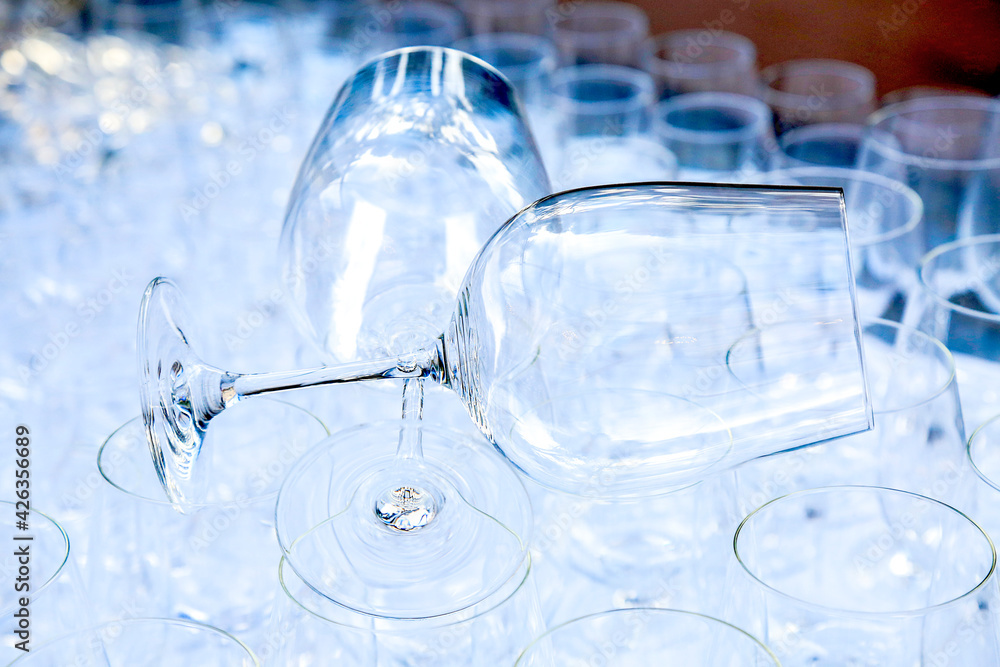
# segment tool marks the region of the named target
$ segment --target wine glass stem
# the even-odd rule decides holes
[[[438,377],[440,367],[440,348],[430,347],[410,355],[399,357],[293,371],[240,375],[226,374],[221,383],[223,402],[225,406],[245,398],[301,388],[381,379]]]
[[[417,426],[422,419],[422,415],[424,395],[424,380],[420,378],[411,378],[404,380],[402,402],[402,418],[406,424],[400,433],[396,456],[397,460],[404,459],[421,459],[423,455],[422,448],[422,432],[420,428],[409,428],[405,426]]]

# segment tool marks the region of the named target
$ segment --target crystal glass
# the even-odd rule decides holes
[[[901,320],[908,300],[917,290],[916,267],[921,255],[923,207],[920,197],[912,190],[898,181],[875,174],[858,170],[829,167],[801,167],[767,173],[762,182],[839,187],[844,189],[855,282],[860,313],[863,318],[881,318]],[[820,126],[811,126],[783,135],[788,136],[794,133]]]
[[[975,427],[1000,410],[1000,391],[995,389],[1000,370],[996,362],[1000,351],[1000,235],[985,235],[943,244],[929,253],[921,260],[918,270],[921,291],[906,314],[907,320],[944,342],[955,355],[967,422]]]
[[[405,420],[365,425],[339,432],[303,456],[290,470],[282,486],[276,509],[278,537],[285,553],[280,576],[290,599],[284,602],[285,620],[300,626],[289,643],[291,654],[314,656],[335,646],[344,661],[349,650],[359,651],[351,664],[404,665],[416,659],[435,664],[509,665],[519,649],[540,629],[540,616],[529,572],[532,516],[527,494],[510,465],[482,440],[482,436],[432,427],[424,423]]]
[[[519,651],[544,629],[540,619],[529,561],[525,560],[520,569],[500,589],[477,604],[461,612],[427,619],[406,619],[374,618],[348,609],[319,594],[290,567],[286,558],[282,558],[278,571],[284,596],[274,622],[273,636],[280,637],[266,653],[261,651],[265,667],[283,667],[302,664],[322,664],[330,661],[374,667],[409,667],[413,665],[433,665],[443,667],[489,667],[513,663]]]
[[[465,24],[461,12],[451,4],[425,0],[409,0],[386,6],[385,11],[388,15],[388,21],[380,22],[381,33],[378,40],[381,49],[386,50],[417,46],[448,46],[465,35]]]
[[[883,95],[880,101],[883,107],[898,103],[922,98],[956,96],[966,96],[989,97],[985,93],[976,89],[959,86],[915,85],[897,89]]]
[[[756,49],[750,40],[740,35],[724,31],[690,30],[677,30],[645,40],[640,50],[641,67],[656,79],[659,97],[665,99],[679,94],[699,92],[724,92],[755,96],[758,92]]]
[[[1000,535],[1000,514],[996,511],[1000,505],[1000,416],[994,416],[983,423],[973,432],[968,442],[967,452],[969,460],[977,476],[975,485],[976,503],[972,515],[983,527],[995,542]]]
[[[774,112],[776,135],[798,127],[818,123],[862,123],[875,108],[875,78],[871,71],[857,64],[836,60],[810,59],[788,61],[770,66],[761,71],[761,96]]]
[[[650,136],[624,136],[620,137],[580,137],[567,142],[555,168],[551,169],[552,181],[555,187],[561,190],[608,184],[649,181],[667,181],[676,179],[678,172],[677,158],[673,153]]]
[[[745,590],[732,595],[733,618],[750,621],[744,627],[758,634],[785,666],[870,664],[886,667],[914,667],[931,664],[994,665],[1000,658],[997,631],[998,590],[995,569],[996,553],[988,537],[971,519],[947,505],[922,496],[885,488],[845,486],[802,491],[774,500],[747,516],[737,531],[733,545],[740,565],[735,569]]]
[[[480,34],[456,42],[452,47],[482,59],[499,70],[515,88],[530,113],[535,106],[547,103],[551,90],[551,77],[556,67],[556,53],[554,43],[549,39],[539,35],[508,32],[506,33]]]
[[[532,493],[537,522],[531,552],[546,626],[550,628],[582,615],[610,609],[648,607],[681,609],[713,615],[723,613],[730,542],[739,519],[734,472],[714,476],[686,488],[637,500],[597,501],[539,489]]]
[[[557,0],[458,0],[457,5],[464,13],[471,35],[485,35],[512,32],[539,35],[545,35],[550,29],[550,17],[556,10]]]
[[[911,327],[884,320],[863,320],[862,339],[875,423],[873,430],[809,448],[751,461],[736,469],[745,514],[768,501],[790,492],[834,484],[864,484],[885,486],[922,494],[966,510],[974,499],[970,483],[973,477],[964,452],[965,434],[953,356],[941,342]],[[793,329],[786,335],[791,339],[802,325],[782,325]]]
[[[655,664],[670,665],[725,665],[729,667],[779,667],[778,659],[760,641],[738,628],[715,618],[687,612],[667,609],[640,608],[636,609],[608,611],[578,618],[554,628],[533,642],[518,659],[515,667],[583,667],[593,665],[624,667]]]
[[[552,78],[552,93],[555,110],[561,117],[559,136],[564,140],[577,137],[597,136],[609,137],[639,135],[648,129],[650,110],[654,101],[654,87],[652,79],[648,74],[636,69],[617,65],[588,64],[559,68]]]
[[[172,664],[196,664],[208,667],[259,667],[260,663],[251,651],[235,638],[213,627],[187,620],[147,618],[132,618],[114,622],[70,635],[31,650],[10,664],[20,667],[59,667],[67,665],[114,667],[149,667]]]
[[[623,182],[672,179],[676,171],[676,162],[671,153],[648,138],[649,114],[654,98],[653,81],[647,74],[633,68],[614,65],[591,64],[560,68],[554,75],[552,81],[554,140],[543,145],[545,158],[555,186],[560,189]]]
[[[147,289],[140,312],[140,364],[145,422],[161,478],[174,496],[199,477],[195,465],[209,421],[228,406],[254,396],[296,388],[364,380],[428,378],[455,390],[482,431],[522,472],[548,486],[579,493],[596,477],[611,475],[612,481],[600,490],[607,497],[640,496],[686,485],[753,457],[869,428],[870,416],[861,363],[840,190],[818,188],[646,183],[582,189],[543,198],[514,217],[483,247],[466,275],[451,322],[429,347],[414,347],[399,356],[300,371],[238,375],[207,365],[192,351],[182,297],[171,281],[155,279]],[[735,441],[674,399],[640,388],[656,372],[669,379],[674,346],[685,346],[684,358],[717,351],[726,335],[736,341],[746,329],[731,329],[730,309],[720,321],[697,305],[730,298],[734,291],[708,281],[680,290],[669,267],[673,258],[693,250],[712,254],[736,266],[748,280],[750,309],[765,322],[778,323],[812,313],[825,319],[791,354],[780,350],[780,376],[751,352],[742,359],[757,372],[757,387],[786,387],[823,380],[826,391],[810,396],[788,390],[761,397],[751,385],[739,384],[707,406],[740,432]],[[640,367],[643,359],[657,359],[638,384],[625,377],[617,388],[603,381],[615,367]],[[811,348],[821,338],[843,352],[833,367],[817,368]],[[778,257],[790,270],[773,272]],[[704,332],[699,337],[683,334],[688,330]]]
[[[756,180],[756,175],[767,170],[775,147],[771,124],[771,113],[767,106],[755,98],[731,93],[688,93],[660,102],[653,112],[653,132],[660,141],[677,156],[681,180],[716,182],[747,182]]]
[[[559,65],[564,66],[600,63],[635,67],[638,63],[638,48],[648,35],[650,21],[644,11],[636,6],[626,2],[585,0],[564,7],[561,11],[557,11],[552,21],[553,36],[559,53]]]
[[[868,129],[858,160],[858,168],[882,174],[906,183],[920,195],[925,205],[924,252],[958,238],[997,231],[994,221],[1000,210],[1000,100],[966,96],[915,99],[885,107],[868,118]]]
[[[779,168],[817,166],[848,168],[855,168],[860,148],[866,129],[863,124],[839,123],[818,123],[800,127],[787,131],[778,138],[779,153],[775,157],[775,163]]]
[[[344,362],[410,351],[433,342],[446,324],[463,275],[481,245],[514,213],[549,191],[547,178],[511,87],[499,73],[463,52],[427,47],[387,53],[363,67],[341,89],[307,154],[290,197],[282,235],[284,281],[298,325],[326,359]]]
[[[557,153],[560,139],[556,134],[558,119],[553,111],[552,76],[556,68],[557,56],[554,44],[550,38],[541,35],[520,33],[496,33],[492,34],[480,34],[456,42],[453,47],[471,54],[493,65],[512,83],[524,105],[527,118],[542,154],[547,156]]]
[[[3,534],[7,546],[6,553],[0,560],[0,582],[3,586],[0,609],[3,615],[0,657],[6,663],[23,654],[16,644],[26,641],[29,649],[34,651],[39,641],[80,627],[80,619],[87,610],[82,598],[80,584],[74,563],[70,559],[70,539],[60,525],[43,513],[25,508],[28,503],[24,501],[0,501],[0,511],[4,511]],[[19,529],[16,522],[24,520],[27,529]],[[25,597],[30,601],[25,612],[22,601]],[[22,619],[27,619],[27,628],[21,623]],[[21,554],[26,554],[27,564]],[[8,478],[14,480],[12,472]]]
[[[97,612],[103,619],[117,618],[125,608],[132,615],[181,617],[214,624],[242,638],[254,648],[264,639],[278,590],[273,573],[281,553],[275,537],[274,510],[279,484],[294,462],[329,433],[323,424],[305,410],[279,401],[265,400],[223,416],[209,435],[204,465],[212,471],[201,488],[191,490],[182,502],[170,503],[152,469],[142,419],[133,419],[114,432],[101,447],[96,464],[105,482],[100,491],[100,522],[95,522],[89,588],[102,593]]]

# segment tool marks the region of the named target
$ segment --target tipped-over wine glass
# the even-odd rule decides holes
[[[648,183],[586,188],[544,197],[514,216],[479,251],[463,281],[450,321],[437,338],[390,356],[304,370],[259,374],[237,374],[207,365],[191,349],[187,316],[177,288],[167,279],[155,279],[146,290],[141,308],[139,344],[144,416],[157,468],[168,494],[175,498],[195,487],[199,447],[212,418],[233,403],[264,394],[312,386],[384,379],[428,378],[456,391],[481,431],[524,474],[549,487],[594,497],[638,497],[666,492],[751,458],[871,428],[871,411],[865,387],[840,189],[810,187]],[[753,324],[760,326],[806,319],[843,324],[825,328],[821,343],[856,352],[838,355],[833,368],[816,364],[807,341],[796,340],[775,364],[744,348],[740,363],[760,366],[710,395],[698,395],[690,366],[707,376],[729,373],[724,355],[729,345],[747,334],[748,318],[713,316],[715,302],[729,306],[733,293],[711,279],[678,281],[678,272],[711,254],[739,268],[747,278]],[[387,518],[404,512],[404,524],[433,522],[433,492],[400,483],[400,493],[383,506]],[[402,443],[401,453],[420,449]]]

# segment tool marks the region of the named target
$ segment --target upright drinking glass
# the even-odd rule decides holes
[[[599,501],[550,492],[532,494],[537,518],[532,553],[545,624],[550,627],[585,614],[612,609],[645,607],[670,608],[716,615],[723,612],[730,541],[739,517],[734,473],[729,472],[682,489],[637,500]]]
[[[778,135],[800,126],[821,123],[862,123],[875,108],[875,78],[871,71],[857,64],[835,60],[811,59],[789,61],[773,65],[761,71],[761,97],[774,110],[775,130]]]
[[[781,168],[794,167],[819,166],[846,168],[854,168],[866,128],[863,124],[840,123],[819,123],[800,127],[787,131],[778,138],[779,153],[775,157],[776,165]]]
[[[704,30],[679,30],[654,37],[645,41],[640,50],[641,67],[656,79],[659,97],[663,99],[681,94],[699,92],[725,92],[753,96],[758,95],[756,48],[750,40],[738,34],[722,31],[710,33]]]
[[[920,197],[912,190],[898,181],[868,172],[853,169],[817,167],[801,167],[767,173],[763,182],[840,187],[844,189],[852,256],[852,262],[860,312],[863,319],[882,318],[901,320],[908,300],[917,292],[916,267],[921,255],[921,225],[924,209]],[[812,126],[790,132],[783,137],[822,126]]]
[[[280,555],[274,527],[274,510],[279,484],[294,462],[329,433],[321,422],[303,409],[277,401],[263,401],[228,414],[210,433],[205,465],[212,469],[202,489],[189,489],[185,500],[172,504],[165,495],[151,466],[142,419],[136,418],[116,430],[100,448],[97,464],[106,483],[101,490],[101,520],[95,523],[91,550],[90,589],[101,592],[100,604],[95,605],[101,619],[119,618],[122,614],[178,617],[213,623],[257,647],[271,618],[277,587],[273,572]]]
[[[641,665],[725,665],[729,667],[780,667],[778,660],[760,641],[736,627],[717,619],[692,613],[666,609],[639,608],[598,613],[573,620],[552,629],[532,643],[519,658],[515,667],[583,667],[593,665],[604,665],[616,667],[637,667]]]
[[[1000,212],[1000,100],[966,96],[915,99],[882,108],[868,119],[868,129],[858,160],[858,168],[882,174],[903,182],[919,194],[925,205],[924,252],[958,238],[1000,231],[996,221]]]
[[[975,488],[976,494],[975,509],[972,514],[996,543],[1000,536],[1000,479],[1000,416],[994,416],[978,427],[971,435],[968,442],[968,457],[977,476]]]
[[[449,46],[464,35],[465,29],[463,17],[460,11],[450,4],[427,0],[409,0],[388,7],[385,13],[388,17],[388,21],[381,25],[380,44],[383,50],[420,46]]]
[[[907,319],[945,343],[955,356],[967,422],[973,428],[1000,410],[1000,389],[996,389],[1000,371],[997,361],[1000,350],[1000,235],[987,235],[968,238],[938,246],[921,260],[918,271],[921,290],[907,314]]]
[[[965,432],[953,357],[940,341],[910,327],[886,320],[863,320],[863,346],[875,423],[873,430],[809,448],[751,461],[739,467],[737,473],[745,513],[776,497],[794,491],[834,484],[862,484],[886,486],[922,494],[965,510],[973,500],[970,483],[973,476],[965,459]],[[796,329],[802,325],[782,325]]]
[[[627,2],[586,0],[567,6],[566,11],[558,12],[552,22],[553,35],[559,54],[559,65],[566,66],[589,64],[609,64],[635,67],[638,63],[638,48],[648,35],[649,19],[643,10]]]
[[[748,182],[756,179],[756,174],[767,170],[775,145],[771,125],[771,114],[767,106],[755,98],[731,93],[692,93],[677,96],[659,103],[653,113],[653,132],[661,142],[677,156],[681,180],[716,182]]]
[[[734,619],[747,620],[747,631],[756,632],[786,666],[871,664],[883,667],[914,667],[933,664],[994,665],[1000,658],[997,631],[998,595],[995,551],[989,538],[971,519],[947,505],[919,495],[877,487],[844,486],[807,490],[779,498],[748,515],[737,531],[733,545],[739,562],[736,573],[742,592],[733,594]]]
[[[550,28],[550,17],[556,10],[557,0],[458,0],[457,4],[464,14],[471,34],[478,35],[513,32],[540,35],[546,34]]]
[[[547,145],[545,157],[555,185],[558,189],[623,182],[672,179],[676,172],[676,161],[671,153],[648,137],[649,115],[654,99],[653,81],[648,74],[632,68],[613,65],[592,64],[560,68],[553,77],[552,94],[556,141]]]

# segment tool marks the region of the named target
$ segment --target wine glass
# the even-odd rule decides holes
[[[908,306],[905,317],[921,330],[941,340],[954,355],[959,384],[962,389],[962,405],[967,427],[974,428],[996,413],[1000,402],[996,381],[998,376],[997,356],[1000,351],[1000,234],[990,234],[965,238],[938,246],[923,257],[918,265],[919,293]]]
[[[514,667],[580,667],[592,665],[613,665],[622,667],[653,664],[670,665],[724,665],[728,667],[780,667],[777,658],[758,639],[738,628],[715,618],[685,611],[655,608],[637,608],[612,610],[577,618],[554,628],[534,641],[520,656]]]
[[[724,92],[754,96],[757,92],[757,54],[755,45],[744,36],[726,31],[712,31],[708,43],[703,43],[707,31],[692,29],[673,31],[647,39],[642,45],[640,51],[642,68],[654,76],[657,82],[659,99],[664,99],[677,95],[696,92]]]
[[[761,71],[761,98],[774,110],[775,132],[779,135],[794,128],[817,123],[861,123],[875,108],[876,77],[870,70],[851,62],[825,59],[790,60],[772,65]]]
[[[871,411],[864,382],[840,190],[828,188],[647,183],[585,188],[545,197],[511,218],[481,250],[465,276],[451,320],[437,338],[392,356],[306,370],[261,374],[237,374],[207,365],[192,351],[188,321],[178,289],[168,279],[154,279],[143,296],[138,339],[143,414],[154,460],[167,493],[176,499],[191,482],[206,428],[213,417],[238,400],[295,388],[369,380],[430,378],[455,391],[480,429],[525,474],[551,488],[606,497],[633,497],[668,491],[750,458],[870,428]],[[691,360],[699,348],[719,346],[719,336],[672,335],[694,317],[702,333],[710,330],[711,302],[720,298],[711,279],[680,289],[667,269],[672,258],[693,248],[717,254],[750,277],[750,306],[771,324],[808,314],[841,324],[833,335],[843,353],[819,395],[764,402],[765,412],[746,411],[747,388],[735,382],[715,410],[727,424],[738,423],[741,436],[734,444],[728,431],[702,419],[675,397],[643,389],[624,376],[618,386],[601,381],[615,365],[640,367],[643,359],[659,365],[642,374],[670,377],[673,350]],[[806,339],[780,365],[787,381],[815,370]],[[773,271],[778,259],[818,270]],[[778,439],[766,429],[777,417],[790,429]],[[715,331],[736,341],[746,330]],[[731,291],[724,288],[721,300],[731,301]]]
[[[881,487],[837,486],[796,492],[767,503],[745,518],[733,541],[737,564],[729,601],[733,610],[730,620],[755,633],[790,667],[825,665],[878,665],[888,667],[940,664],[997,665],[1000,647],[996,624],[998,594],[995,550],[989,538],[972,520],[954,508],[923,496]]]
[[[432,343],[445,325],[464,273],[479,248],[508,217],[550,191],[547,177],[511,85],[498,71],[464,52],[434,47],[419,47],[389,52],[368,63],[344,84],[316,135],[290,195],[281,241],[284,281],[298,326],[316,346],[324,361],[344,362],[399,354]]]
[[[923,253],[953,240],[996,231],[995,220],[1000,204],[1000,100],[963,95],[943,97],[917,98],[884,107],[869,117],[857,161],[858,168],[900,180],[918,193],[924,202],[926,222],[923,229]]]

